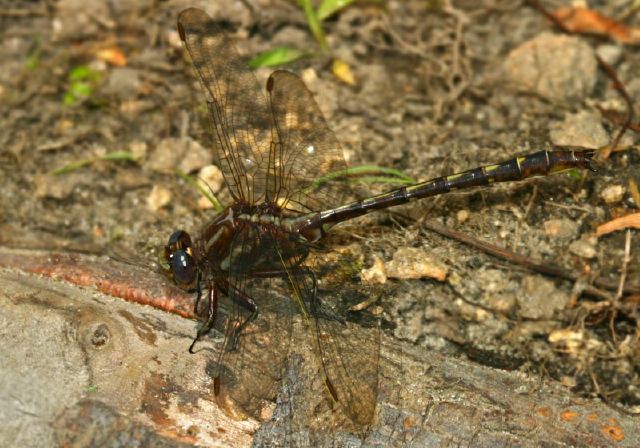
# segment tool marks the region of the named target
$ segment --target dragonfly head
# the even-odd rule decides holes
[[[175,283],[179,286],[186,289],[195,285],[198,273],[197,264],[194,258],[192,240],[188,233],[182,230],[177,230],[172,233],[167,244],[164,249],[165,268],[171,275]]]

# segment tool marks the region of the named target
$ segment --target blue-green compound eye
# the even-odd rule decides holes
[[[196,278],[197,272],[195,263],[192,257],[183,249],[179,249],[174,252],[170,258],[171,271],[175,282],[180,286],[187,286],[193,284]]]

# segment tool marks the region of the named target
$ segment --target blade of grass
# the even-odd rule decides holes
[[[114,151],[98,157],[86,159],[70,163],[51,172],[55,176],[69,173],[100,160],[107,161],[135,161],[134,155],[130,152],[126,151]]]
[[[94,160],[86,159],[88,160],[83,160],[76,162],[70,163],[52,171],[52,174],[56,176],[69,173],[79,169],[91,163]]]
[[[220,213],[224,208],[214,195],[213,195],[198,182],[197,183],[197,179],[179,170],[176,171],[178,176],[188,183],[192,187],[196,189],[211,202],[215,211]]]
[[[298,0],[298,2],[303,9],[309,27],[314,37],[320,46],[322,51],[327,53],[328,47],[323,29],[319,19],[316,13],[310,0]]]
[[[408,181],[397,178],[388,177],[384,176],[363,176],[353,180],[352,182],[358,182],[366,184],[379,183],[383,184],[406,185],[411,185],[414,183]]]
[[[250,60],[248,64],[250,68],[254,69],[262,67],[272,67],[289,63],[302,58],[308,56],[308,53],[294,48],[284,47],[277,47],[273,49],[259,54]]]
[[[308,187],[305,190],[307,193],[320,188],[323,184],[339,178],[349,178],[354,177],[358,181],[363,181],[366,183],[373,183],[377,182],[391,184],[410,185],[415,183],[415,180],[402,172],[391,168],[381,167],[373,165],[360,165],[362,166],[353,167],[340,171],[335,171],[321,177],[315,181]]]

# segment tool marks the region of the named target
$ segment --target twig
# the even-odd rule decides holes
[[[566,270],[558,266],[553,265],[548,262],[534,259],[526,256],[514,253],[506,249],[477,239],[469,235],[449,229],[433,221],[423,221],[422,226],[427,229],[447,237],[471,246],[495,257],[516,265],[522,266],[533,271],[574,282],[580,281],[580,275]],[[603,278],[598,278],[593,281],[592,286],[588,286],[584,290],[587,294],[600,296],[601,292],[597,288],[605,289],[611,291],[616,291],[619,287],[619,283]],[[632,284],[626,284],[621,290],[626,294],[636,294],[640,293],[640,285]]]
[[[624,287],[626,280],[628,268],[631,258],[630,254],[631,250],[631,233],[630,229],[627,229],[625,243],[625,250],[622,262],[619,284],[617,292],[612,301],[612,308],[609,320],[609,328],[613,342],[617,345],[617,339],[615,331],[615,319],[620,308],[620,302],[624,292]]]

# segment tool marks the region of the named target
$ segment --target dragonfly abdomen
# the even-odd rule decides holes
[[[592,151],[540,151],[529,155],[513,158],[498,164],[483,166],[459,173],[445,176],[406,188],[409,199],[428,197],[448,192],[452,190],[483,186],[498,182],[518,181],[537,176],[544,176],[575,168],[593,169],[591,165]]]
[[[593,170],[591,160],[594,154],[592,151],[541,151],[528,155],[514,158],[498,164],[483,166],[462,172],[437,178],[359,201],[348,204],[338,208],[324,211],[320,213],[320,218],[314,223],[329,226],[360,216],[369,212],[403,204],[413,200],[420,199],[446,193],[450,191],[480,186],[485,186],[497,182],[517,181],[536,176],[542,176],[556,173],[575,168]]]

